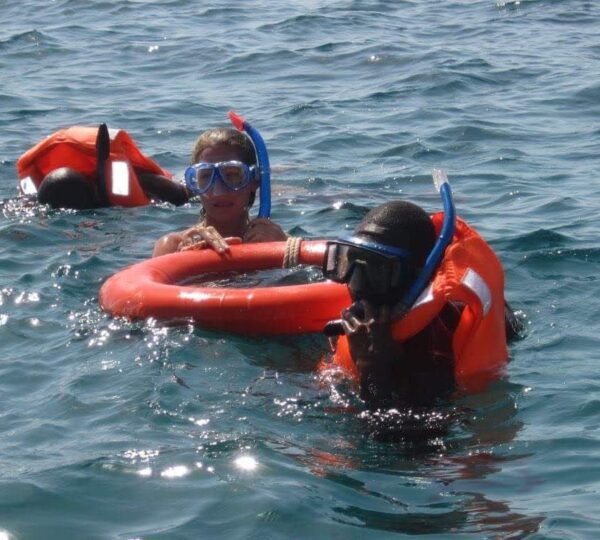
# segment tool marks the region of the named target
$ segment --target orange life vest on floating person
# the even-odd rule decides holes
[[[20,189],[23,194],[33,195],[37,192],[45,176],[53,170],[63,167],[69,167],[81,173],[95,185],[97,176],[96,138],[98,133],[98,127],[73,126],[56,132],[24,153],[16,163]],[[154,161],[142,153],[127,132],[123,130],[109,129],[110,143],[110,151],[106,167],[106,192],[110,206],[121,206],[128,207],[148,205],[150,200],[141,187],[135,171],[139,170],[172,178],[172,174],[163,169]]]
[[[457,219],[454,236],[434,277],[407,315],[393,326],[392,333],[395,340],[402,342],[407,341],[429,325],[437,317],[447,302],[455,302],[464,307],[452,339],[452,350],[454,358],[454,373],[457,384],[475,389],[495,377],[508,360],[505,330],[504,299],[504,273],[500,262],[494,252],[481,236],[460,219]],[[333,362],[354,377],[358,377],[358,371],[350,354],[347,337],[342,335],[338,340]],[[431,216],[438,236],[443,222],[443,212]]]

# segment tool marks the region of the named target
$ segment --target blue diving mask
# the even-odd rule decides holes
[[[187,188],[195,195],[201,195],[207,192],[214,184],[218,179],[222,182],[226,188],[232,191],[238,191],[249,185],[257,177],[257,170],[255,166],[249,166],[242,162],[234,160],[216,163],[206,163],[202,162],[189,166],[185,172],[185,180]]]

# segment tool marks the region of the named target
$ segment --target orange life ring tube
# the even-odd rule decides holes
[[[233,271],[253,271],[282,267],[287,242],[270,242],[233,245],[228,253],[221,255],[210,249],[175,253],[153,258],[131,266],[110,277],[101,288],[99,298],[102,309],[113,315],[136,319],[152,317],[162,320],[192,320],[203,328],[252,335],[300,334],[322,332],[328,321],[339,318],[341,310],[351,304],[347,286],[326,281],[312,284],[240,289],[178,285],[186,279],[206,273],[223,273]],[[299,263],[320,266],[324,257],[325,241],[303,241],[300,248]]]

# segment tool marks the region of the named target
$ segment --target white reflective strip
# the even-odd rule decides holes
[[[20,180],[20,185],[22,192],[26,195],[32,195],[37,193],[37,189],[31,177],[28,176]]]
[[[108,129],[109,137],[112,141],[113,140],[115,139],[121,130],[120,129],[110,128]]]
[[[469,268],[462,278],[461,282],[475,293],[478,297],[482,305],[483,315],[485,317],[490,309],[492,301],[492,297],[490,289],[487,284],[479,274],[473,270]]]
[[[129,169],[127,163],[122,161],[112,162],[112,191],[114,195],[123,196],[128,196],[130,187],[129,176]]]
[[[414,309],[419,306],[427,303],[433,301],[433,285],[430,283],[422,292],[417,299],[413,305],[411,309]]]

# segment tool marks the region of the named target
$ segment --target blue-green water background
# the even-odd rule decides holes
[[[599,273],[600,71],[600,4],[592,1],[468,1],[336,0],[220,2],[116,0],[30,0],[22,3],[0,0],[0,300],[0,536],[7,539],[382,538],[599,538],[600,485]],[[391,198],[408,197],[433,212],[441,206],[429,180],[432,167],[448,169],[460,213],[490,240],[505,265],[508,299],[527,316],[528,337],[512,346],[508,376],[484,393],[452,401],[418,418],[407,413],[380,420],[364,414],[351,388],[317,380],[312,366],[325,346],[321,338],[250,340],[193,329],[110,320],[98,307],[97,291],[104,280],[123,266],[147,257],[157,236],[195,222],[199,207],[158,206],[85,212],[51,212],[17,201],[15,161],[22,152],[61,126],[102,123],[127,129],[145,152],[176,173],[182,172],[198,132],[225,123],[229,108],[244,114],[265,135],[274,167],[273,216],[286,230],[306,236],[327,236],[354,225],[368,208]]]

